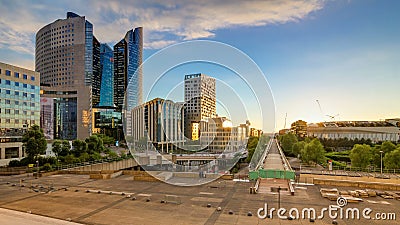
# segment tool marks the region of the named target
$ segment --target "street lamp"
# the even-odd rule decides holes
[[[381,149],[380,153],[381,159],[381,165],[380,163],[381,169],[381,176],[383,173],[383,160],[382,162],[383,157],[382,156],[383,152]]]
[[[39,161],[38,160],[36,161],[37,167],[37,178],[39,178]]]

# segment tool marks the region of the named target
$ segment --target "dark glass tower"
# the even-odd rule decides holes
[[[129,96],[127,104],[131,108],[141,104],[142,100],[142,70],[138,67],[142,64],[143,41],[143,27],[139,27],[132,30],[128,31],[123,39],[114,46],[114,104],[119,108],[117,109],[122,109],[124,102],[125,93],[128,86],[127,95]]]
[[[93,35],[93,65],[92,86],[92,106],[95,106],[99,104],[100,100],[100,93],[102,82],[101,59],[100,61],[100,43]]]
[[[113,50],[106,44],[101,44],[100,47],[100,62],[101,80],[100,97],[100,101],[98,106],[102,107],[106,106],[110,107],[114,106],[113,99],[114,93],[113,88],[114,90],[113,84],[114,86],[114,79],[113,75],[114,65]]]

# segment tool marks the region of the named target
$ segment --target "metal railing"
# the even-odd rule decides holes
[[[99,164],[108,163],[116,161],[124,160],[129,158],[113,157],[115,158],[108,158],[96,160],[89,161],[83,162],[78,162],[69,164],[65,164],[57,165],[57,170],[66,170],[79,167],[93,165]]]

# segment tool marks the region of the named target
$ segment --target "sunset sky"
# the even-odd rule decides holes
[[[259,67],[268,81],[274,97],[276,112],[276,130],[283,128],[285,116],[287,112],[287,127],[295,120],[302,119],[308,122],[327,121],[332,120],[325,115],[338,115],[335,120],[377,120],[400,117],[400,1],[392,0],[364,0],[330,1],[315,0],[293,1],[245,1],[241,0],[219,1],[80,1],[76,0],[62,1],[12,1],[0,0],[0,61],[34,70],[34,57],[35,33],[42,27],[58,19],[65,18],[68,10],[86,17],[94,26],[94,34],[102,42],[110,43],[110,47],[124,36],[127,30],[140,26],[144,27],[144,60],[159,50],[172,44],[193,40],[211,40],[228,44],[248,55]],[[203,72],[213,77],[213,69],[196,65],[177,69],[183,75],[187,73]],[[270,127],[254,118],[253,125],[270,131]],[[221,78],[225,72],[221,69],[216,71]],[[316,101],[320,101],[322,113]],[[220,91],[221,99],[224,92]]]

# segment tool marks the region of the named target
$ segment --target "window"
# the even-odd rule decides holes
[[[35,107],[35,103],[31,103],[31,107]]]
[[[6,90],[6,94],[10,94],[11,91],[10,90]]]
[[[31,76],[31,80],[34,81],[35,81],[35,77],[33,76]]]
[[[34,111],[31,111],[31,115],[34,115]]]
[[[27,77],[29,77],[25,74],[23,74],[23,79],[26,80],[27,80]]]
[[[5,102],[6,104],[10,104],[10,100],[8,99],[6,99]]]
[[[23,111],[23,115],[27,115],[27,111]]]
[[[31,94],[31,98],[35,98],[35,94]]]
[[[19,114],[19,110],[15,110],[15,112],[14,110],[15,114]]]
[[[11,85],[11,81],[10,80],[6,80],[6,85]]]
[[[11,76],[11,71],[7,70],[6,71],[6,76]]]
[[[15,82],[15,86],[20,86],[19,83],[20,82]]]
[[[25,92],[23,92],[23,97],[27,97],[27,93]]]
[[[18,72],[14,72],[14,74],[15,78],[19,78],[19,73]]]
[[[15,95],[18,96],[19,96],[19,91],[15,91]]]
[[[23,84],[23,88],[27,88],[27,84]]]
[[[15,101],[15,105],[19,105],[19,101]]]
[[[11,112],[11,110],[10,109],[6,109],[5,112],[6,114],[10,114]]]
[[[15,123],[18,124],[19,122],[19,120],[17,119],[15,119]]]
[[[6,119],[6,123],[10,123],[10,119]]]
[[[33,85],[31,85],[31,89],[35,89],[35,86]]]

